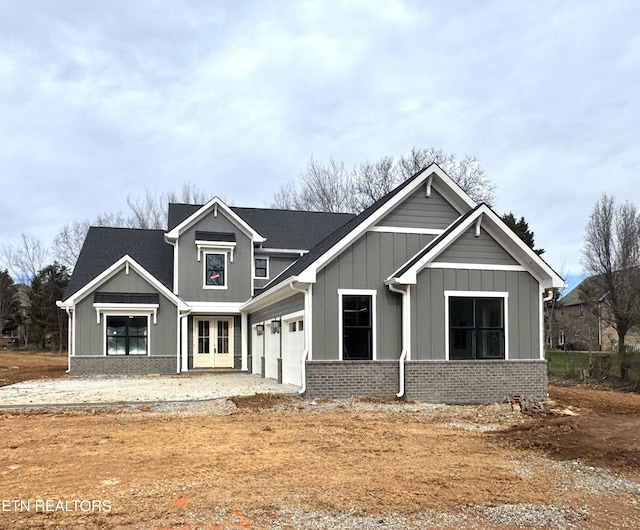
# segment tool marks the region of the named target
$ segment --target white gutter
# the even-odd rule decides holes
[[[402,398],[405,393],[405,360],[409,357],[410,347],[410,320],[409,293],[410,286],[406,284],[405,289],[401,289],[389,282],[388,286],[391,291],[397,293],[402,294],[402,348],[399,360],[399,391],[396,395],[397,398]]]
[[[301,389],[297,392],[302,396],[306,391],[306,368],[305,363],[309,356],[311,337],[311,321],[310,314],[311,310],[310,293],[311,286],[310,283],[306,289],[302,289],[294,286],[294,282],[292,280],[289,285],[294,290],[304,294],[305,322],[304,332],[305,334],[305,345],[301,360]]]

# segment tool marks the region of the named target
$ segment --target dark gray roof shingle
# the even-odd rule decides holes
[[[172,289],[173,247],[164,241],[164,230],[149,230],[121,228],[91,227],[88,232],[73,273],[65,292],[65,299],[72,295],[128,253],[137,262],[168,288]]]

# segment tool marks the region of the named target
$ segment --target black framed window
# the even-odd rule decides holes
[[[477,359],[505,359],[504,298],[482,297],[449,297],[449,359],[454,360]]]
[[[226,285],[225,278],[226,254],[210,253],[206,253],[205,286],[223,287]]]
[[[148,316],[107,316],[107,355],[146,355],[148,343]]]
[[[342,316],[343,360],[373,360],[372,295],[342,295]]]
[[[265,258],[255,258],[255,278],[268,278],[268,264],[267,266],[268,260]]]

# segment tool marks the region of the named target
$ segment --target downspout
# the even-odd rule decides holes
[[[306,368],[305,363],[309,356],[311,335],[311,328],[310,309],[308,312],[309,300],[309,294],[310,284],[305,290],[294,286],[293,280],[290,284],[291,289],[300,292],[304,294],[305,322],[305,327],[304,331],[305,335],[305,345],[301,360],[301,389],[298,391],[299,395],[303,395],[306,391]]]
[[[68,369],[64,372],[67,374],[71,373],[70,360],[72,348],[72,319],[71,312],[68,306],[65,308],[68,318]]]
[[[409,285],[406,285],[406,289],[400,289],[389,282],[388,286],[391,291],[402,295],[402,348],[399,360],[399,391],[396,395],[397,398],[402,398],[405,393],[405,362],[409,353],[410,329],[409,298]]]

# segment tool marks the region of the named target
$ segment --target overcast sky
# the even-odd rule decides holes
[[[414,146],[442,148],[459,156],[475,155],[497,186],[496,212],[525,216],[547,261],[561,274],[579,274],[583,232],[591,207],[604,191],[640,206],[640,41],[638,1],[393,1],[144,1],[27,0],[0,3],[0,243],[13,245],[24,231],[50,244],[60,228],[70,219],[92,219],[104,212],[126,211],[126,199],[144,196],[144,190],[179,191],[185,181],[240,206],[267,207],[276,188],[296,177],[309,158],[342,160],[347,167],[388,156],[399,157]]]

